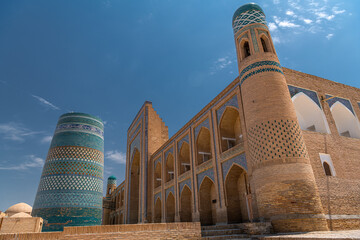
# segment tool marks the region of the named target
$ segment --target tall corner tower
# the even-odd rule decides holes
[[[326,221],[306,147],[284,76],[266,23],[264,11],[257,4],[251,3],[242,6],[235,11],[232,22],[237,53],[240,84],[247,134],[248,146],[247,157],[251,168],[250,177],[255,191],[259,216],[271,221],[276,232],[284,232],[322,230],[328,230]]]
[[[38,217],[42,217],[44,221],[43,231],[62,231],[64,226],[82,226],[101,225],[102,211],[103,178],[104,160],[104,137],[103,133],[104,129],[104,125],[100,119],[87,114],[79,113],[68,113],[61,116],[58,121],[48,154],[45,162],[33,208],[32,216]]]

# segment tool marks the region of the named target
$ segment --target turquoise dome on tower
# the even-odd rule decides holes
[[[232,24],[234,32],[235,35],[239,30],[247,25],[255,23],[258,23],[266,25],[265,16],[264,12],[260,6],[254,3],[250,3],[243,5],[236,10],[233,16],[232,20]]]
[[[240,16],[240,14],[244,13],[244,12],[252,10],[256,10],[259,11],[265,15],[264,12],[260,6],[254,3],[249,3],[244,5],[243,5],[236,10],[233,16],[232,21],[233,23],[236,18],[236,17]]]
[[[116,185],[116,179],[118,179],[114,176],[112,175],[108,177],[107,184],[110,185]]]

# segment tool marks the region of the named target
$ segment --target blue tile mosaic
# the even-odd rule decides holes
[[[44,222],[43,231],[61,231],[64,226],[82,226],[97,225],[101,224],[102,210],[103,174],[103,161],[104,157],[103,152],[104,143],[102,137],[102,128],[99,119],[86,114],[74,113],[61,116],[53,138],[43,170],[35,200],[32,215],[43,218]],[[100,123],[99,126],[93,123]],[[87,124],[91,121],[91,125]]]
[[[174,196],[175,196],[174,191],[174,186],[171,186],[171,187],[165,190],[165,194],[166,198],[167,200],[167,198],[170,193],[170,191],[173,195]]]
[[[242,70],[240,74],[239,73],[240,85],[241,85],[246,78],[250,77],[248,76],[249,74],[244,77],[245,79],[242,79],[244,75],[244,74],[253,69],[258,67],[269,66],[274,66],[280,68],[280,69],[278,72],[281,72],[283,74],[282,70],[281,70],[281,66],[278,62],[272,61],[258,61],[260,62],[256,62],[252,64],[251,64]],[[252,75],[250,76],[257,74],[257,73],[252,72]],[[261,70],[260,68],[259,70]],[[264,72],[263,70],[262,72]],[[260,73],[259,71],[258,73]]]
[[[340,102],[341,103],[353,113],[354,116],[355,114],[350,101],[347,99],[345,99],[337,97],[332,98],[330,97],[334,97],[331,95],[326,95],[326,99],[331,98],[331,99],[327,100],[327,104],[328,102],[330,109],[336,102]]]
[[[207,117],[205,120],[196,127],[194,131],[195,137],[195,139],[197,139],[197,135],[199,134],[201,127],[204,127],[208,129],[209,131],[210,129],[209,119]]]
[[[220,124],[220,120],[222,115],[226,108],[226,107],[231,106],[235,107],[235,108],[239,109],[237,95],[235,95],[223,105],[216,111],[217,117],[217,123]]]
[[[252,72],[251,72],[243,77],[241,81],[241,83],[242,85],[244,81],[248,78],[254,75],[265,72],[277,72],[283,74],[282,70],[281,69],[273,68],[260,68],[262,69],[258,69]]]
[[[180,152],[181,147],[184,141],[185,142],[189,144],[189,135],[187,135],[185,136],[180,140],[178,141],[177,146],[178,152]]]
[[[154,200],[154,205],[159,197],[160,200],[162,200],[161,195],[161,191],[159,192],[156,194],[155,193]]]
[[[210,178],[214,183],[215,185],[214,172],[212,168],[211,168],[207,170],[198,174],[197,177],[197,185],[199,190],[201,184],[203,180],[206,176]]]
[[[140,149],[140,145],[141,137],[140,139],[141,134],[138,134],[131,144],[130,147],[130,151],[131,155],[130,157],[131,161],[130,162],[130,167],[132,162],[134,156],[133,156],[135,148],[139,151],[140,151],[141,147]]]
[[[267,25],[265,18],[265,14],[260,11],[255,9],[252,9],[242,13],[236,16],[234,15],[233,23],[232,23],[234,34],[236,34],[239,30],[245,26],[253,23],[257,23],[265,25]]]
[[[159,157],[159,158],[155,160],[154,165],[154,169],[155,169],[157,164],[160,163],[161,163],[161,157]]]
[[[290,85],[288,85],[289,93],[290,91],[290,96],[292,97],[301,92],[308,96],[311,99],[318,105],[321,110],[322,108],[322,107],[319,100],[317,93],[314,91],[313,91],[306,89],[301,88]]]
[[[190,190],[192,190],[191,183],[191,179],[189,178],[179,183],[179,196],[180,196],[183,189],[186,184],[188,186]]]
[[[223,163],[222,164],[222,168],[223,176],[224,182],[226,177],[226,176],[233,164],[237,164],[247,171],[248,171],[246,158],[245,155],[246,154],[241,154],[237,156],[228,160]]]
[[[173,147],[170,148],[170,149],[166,151],[164,157],[165,157],[165,161],[166,161],[169,154],[171,153],[174,158],[173,149]]]
[[[256,34],[253,28],[250,29],[252,40],[252,42],[254,47],[255,53],[259,52],[259,48],[257,42]]]

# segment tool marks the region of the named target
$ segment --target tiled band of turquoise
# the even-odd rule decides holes
[[[104,157],[103,124],[100,119],[87,114],[79,113],[68,113],[60,117],[53,137],[43,170],[34,204],[32,215],[43,218],[44,222],[43,231],[62,231],[64,226],[83,226],[100,225],[102,216],[102,199],[103,181]]]

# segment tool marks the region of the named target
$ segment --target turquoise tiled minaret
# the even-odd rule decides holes
[[[82,226],[101,225],[102,209],[103,178],[104,160],[104,136],[103,132],[104,128],[102,121],[98,118],[87,114],[79,113],[68,113],[63,115],[59,118],[51,144],[43,170],[34,204],[32,215],[38,217],[42,217],[44,221],[43,231],[62,231],[64,226]]]

